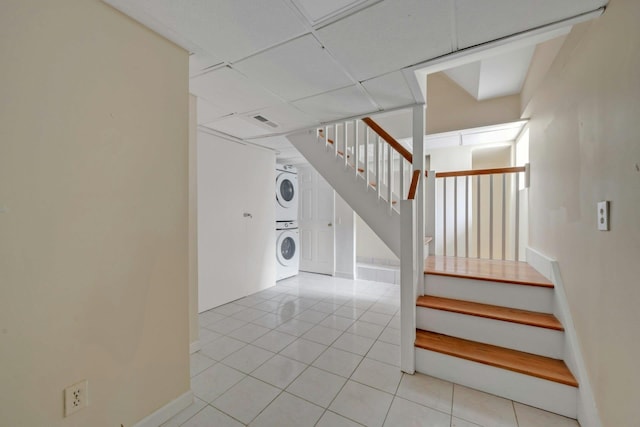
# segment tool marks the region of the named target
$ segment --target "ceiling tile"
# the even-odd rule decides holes
[[[594,10],[605,5],[608,0],[486,0],[482,1],[474,0],[455,0],[457,37],[459,48],[466,48],[564,19],[572,17],[576,15]]]
[[[297,129],[314,126],[320,123],[311,116],[301,111],[297,108],[288,104],[279,105],[259,110],[251,114],[252,117],[258,114],[279,125],[278,128],[269,128],[273,132],[286,132]]]
[[[320,1],[316,0],[293,0],[298,8],[312,24],[315,24],[327,18],[328,18],[366,1],[367,0],[324,0]]]
[[[294,105],[322,122],[330,121],[366,113],[377,110],[377,109],[362,92],[356,85],[350,87],[337,90],[294,102]]]
[[[205,1],[197,1],[179,2],[186,9],[183,20],[174,24],[192,40],[208,52],[229,62],[233,62],[269,47],[307,32],[307,28],[299,17],[284,0],[227,0]],[[160,3],[176,3],[176,0],[156,0]]]
[[[367,91],[383,109],[387,109],[413,104],[415,101],[403,75],[402,71],[398,71],[363,82],[362,84]]]
[[[452,51],[452,8],[450,2],[445,0],[385,0],[359,12],[322,28],[317,31],[320,40],[354,75],[360,82],[385,73],[403,68]]]
[[[351,85],[354,83],[326,52],[312,35],[307,35],[284,44],[234,64],[234,68],[263,85],[267,89],[279,94],[287,100],[293,100]]]
[[[204,124],[210,122],[214,120],[222,117],[230,113],[230,112],[212,105],[209,102],[199,97],[197,99],[197,124]]]
[[[251,123],[252,119],[240,116],[230,116],[232,117],[225,118],[204,124],[204,126],[239,138],[249,138],[268,134],[270,132],[261,126]]]
[[[211,67],[215,65],[221,64],[223,61],[208,54],[204,53],[192,53],[189,57],[189,73],[190,77],[200,73],[207,68]]]
[[[282,103],[281,100],[229,67],[225,67],[190,79],[190,92],[205,99],[213,106],[228,112],[241,113],[255,110]]]

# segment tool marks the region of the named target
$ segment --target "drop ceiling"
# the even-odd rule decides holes
[[[343,118],[379,112],[424,102],[413,72],[419,65],[461,50],[572,18],[598,9],[607,4],[605,0],[358,0],[103,0],[186,49],[190,52],[190,91],[198,97],[198,124],[236,137],[274,142],[273,136]],[[471,91],[480,97],[493,96],[500,91],[473,73],[473,65],[457,73],[467,76]],[[493,83],[503,80],[498,63],[493,72]],[[278,126],[274,128],[255,118],[259,114]],[[474,66],[490,70],[491,62]]]

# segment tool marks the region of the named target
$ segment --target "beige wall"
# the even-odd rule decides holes
[[[640,360],[640,293],[638,261],[640,257],[640,53],[640,3],[636,0],[612,0],[601,18],[574,28],[543,81],[529,104],[531,114],[530,158],[531,164],[530,213],[530,246],[558,260],[576,330],[604,426],[633,426],[640,420],[640,370],[637,365]],[[611,231],[603,232],[596,229],[596,203],[601,200],[611,200]]]
[[[478,101],[444,74],[444,72],[427,75],[427,97],[426,124],[427,134],[431,134],[443,132],[516,121],[520,119],[520,99],[519,95],[506,96],[483,101]]]
[[[3,0],[0,6],[0,194],[0,340],[0,426],[129,426],[189,390],[189,356],[187,231],[188,181],[187,169],[188,109],[188,58],[186,52],[97,0],[24,1]],[[90,406],[63,420],[63,389],[84,378],[89,382]]]

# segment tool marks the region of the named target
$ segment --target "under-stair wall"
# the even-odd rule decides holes
[[[375,232],[381,239],[396,255],[400,257],[400,221],[399,206],[390,209],[388,203],[383,199],[379,198],[376,189],[370,186],[361,173],[357,173],[353,166],[345,166],[343,157],[334,155],[334,151],[329,151],[324,143],[319,141],[315,129],[292,134],[287,137],[294,146],[327,181],[334,189]]]

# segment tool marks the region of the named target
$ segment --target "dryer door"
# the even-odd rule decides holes
[[[296,186],[297,176],[294,174],[284,172],[278,175],[276,179],[276,200],[283,208],[290,208],[296,205],[297,201],[297,184]]]
[[[278,261],[280,264],[286,267],[297,265],[299,256],[298,253],[298,234],[297,230],[285,230],[280,233],[277,240],[276,252]]]

